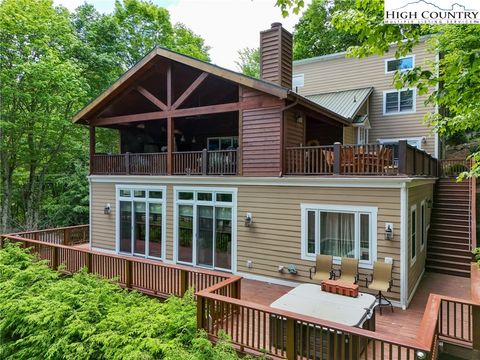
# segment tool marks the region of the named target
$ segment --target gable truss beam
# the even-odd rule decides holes
[[[208,73],[204,72],[198,76],[194,81],[184,92],[174,103],[172,106],[172,109],[176,109],[192,94],[194,90],[198,88],[208,76]]]
[[[202,115],[221,113],[259,108],[283,106],[283,101],[276,98],[258,100],[254,99],[245,101],[191,108],[170,110],[144,113],[137,114],[98,118],[92,121],[93,126],[101,126],[134,122],[156,120],[160,119],[180,117]]]
[[[142,86],[138,86],[137,85],[136,90],[151,102],[159,108],[164,111],[168,109],[167,105],[165,104],[159,99]]]

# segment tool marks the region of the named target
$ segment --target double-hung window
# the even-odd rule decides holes
[[[398,90],[386,91],[384,93],[384,115],[397,114],[407,113],[411,113],[415,112],[415,108],[416,94],[415,89],[405,89],[397,91]]]
[[[376,258],[377,208],[373,207],[363,207],[339,205],[331,205],[301,204],[302,220],[302,258],[308,260],[314,260],[317,254],[332,255],[337,262],[342,257],[356,258],[359,259],[360,264],[367,267],[372,265]]]
[[[397,71],[405,71],[410,70],[414,68],[414,57],[412,56],[408,56],[403,58],[395,59],[389,59],[385,60],[385,72],[387,73],[391,73]]]

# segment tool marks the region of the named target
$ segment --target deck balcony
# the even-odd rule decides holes
[[[377,360],[434,359],[452,358],[438,353],[447,349],[458,351],[476,359],[480,351],[480,273],[476,264],[472,263],[471,279],[439,274],[427,273],[407,310],[386,311],[380,316],[375,316],[375,329],[362,329],[274,308],[268,305],[292,289],[285,286],[274,285],[245,279],[225,272],[219,272],[145,259],[98,252],[88,248],[88,225],[69,228],[43,230],[4,235],[0,239],[0,249],[6,241],[18,243],[33,250],[53,268],[68,274],[77,272],[82,268],[105,278],[116,279],[120,286],[163,298],[173,295],[182,296],[189,287],[195,287],[197,306],[197,326],[207,332],[211,340],[215,341],[222,331],[229,335],[233,344],[241,352],[255,354],[265,353],[270,357],[281,359],[373,359]],[[272,319],[282,320],[284,326],[278,326]]]

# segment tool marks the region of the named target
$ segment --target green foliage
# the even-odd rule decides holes
[[[290,11],[295,14],[298,14],[299,12],[304,6],[305,5],[304,0],[276,0],[276,2],[275,6],[279,7],[282,13],[283,18],[288,16]]]
[[[472,256],[473,254],[474,259],[477,263],[480,268],[480,247],[475,248],[472,252]]]
[[[256,78],[260,78],[260,55],[259,48],[254,49],[248,47],[238,51],[239,61],[235,62],[241,72],[245,75],[250,76]]]
[[[35,260],[29,253],[15,245],[8,244],[0,253],[0,358],[5,360],[22,359],[36,360],[75,359],[83,360],[120,359],[181,359],[203,360],[218,359],[239,359],[225,335],[216,347],[212,345],[204,333],[196,330],[196,307],[192,291],[188,292],[183,299],[172,297],[163,303],[135,292],[123,290],[113,283],[82,271],[70,277],[65,277],[47,267],[45,262]]]
[[[332,18],[334,13],[341,10],[346,10],[354,6],[356,0],[313,0],[304,13],[295,27],[293,54],[294,59],[300,59],[313,57],[342,51],[346,50],[349,46],[360,45],[357,33],[349,33],[333,27],[332,22]]]

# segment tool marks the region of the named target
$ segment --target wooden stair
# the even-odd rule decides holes
[[[455,178],[440,178],[437,182],[435,191],[431,217],[430,228],[428,234],[427,249],[426,270],[436,272],[459,276],[470,277],[470,267],[471,255],[470,251],[471,237],[471,187],[469,180],[457,183]]]

